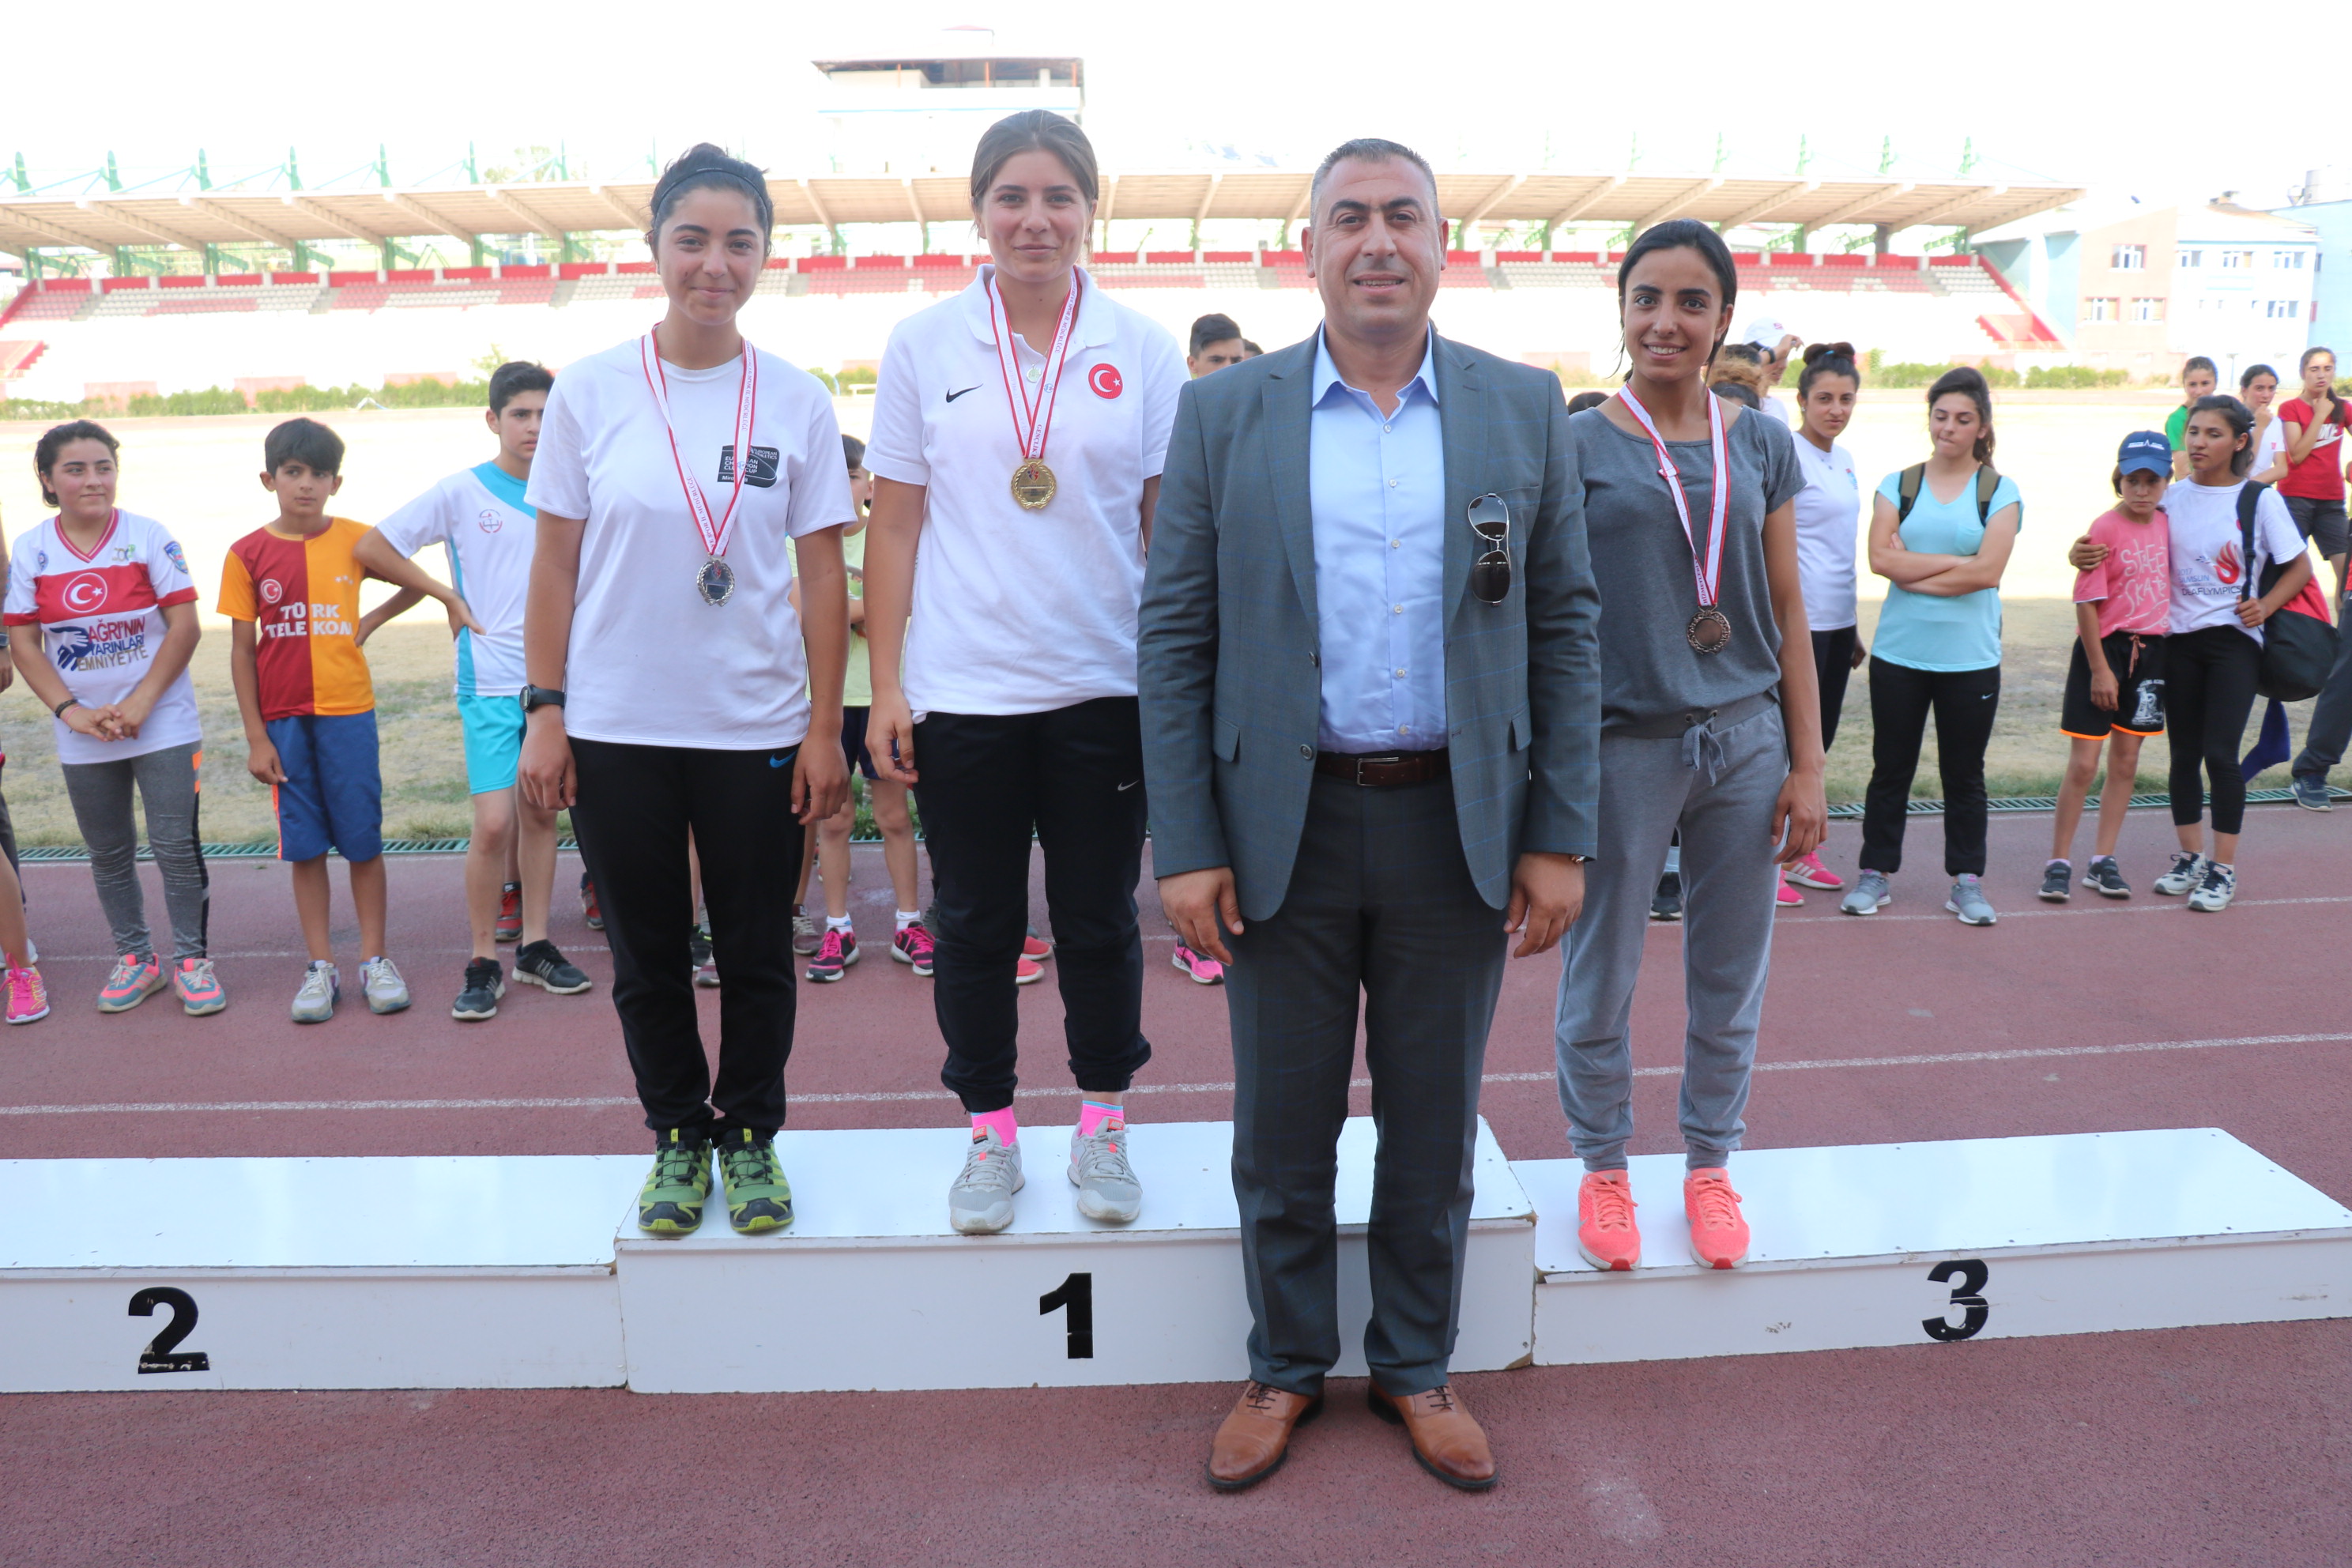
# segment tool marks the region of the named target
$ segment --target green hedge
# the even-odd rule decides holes
[[[138,417],[239,415],[251,413],[290,414],[351,411],[370,401],[383,408],[488,407],[487,379],[450,384],[431,380],[404,384],[371,387],[355,384],[342,388],[305,386],[261,391],[249,405],[243,393],[218,385],[163,395],[138,395],[121,406],[95,399],[78,403],[13,399],[0,401],[0,420],[56,420],[115,416]]]

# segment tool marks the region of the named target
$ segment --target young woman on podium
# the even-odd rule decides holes
[[[1032,833],[1042,848],[1070,1065],[1083,1100],[1066,1168],[1083,1214],[1121,1223],[1139,1213],[1142,1190],[1127,1159],[1123,1094],[1150,1052],[1139,1026],[1143,963],[1135,898],[1146,819],[1136,677],[1137,619],[1154,503],[1184,364],[1168,332],[1107,296],[1078,264],[1097,207],[1097,161],[1083,131],[1064,117],[1033,110],[997,121],[977,145],[970,184],[973,220],[992,257],[970,289],[900,323],[882,363],[866,464],[877,483],[864,568],[873,699],[866,750],[885,776],[913,785],[936,879],[935,1010],[949,1051],[942,1076],[972,1119],[972,1144],[948,1195],[950,1224],[969,1235],[1003,1231],[1024,1178],[1014,1102],[1017,1021],[1015,972],[1025,933]]]
[[[678,157],[655,186],[648,238],[668,300],[667,314],[646,334],[564,368],[550,395],[528,495],[539,519],[525,633],[529,721],[518,784],[534,805],[570,809],[613,950],[614,1006],[658,1155],[639,1199],[638,1227],[655,1237],[682,1237],[699,1226],[716,1152],[731,1225],[747,1235],[791,1225],[791,1190],[772,1147],[786,1113],[782,1073],[795,1028],[790,903],[806,824],[832,816],[847,795],[846,763],[836,744],[848,624],[840,528],[854,517],[832,405],[819,384],[786,359],[750,346],[736,324],[769,255],[773,210],[761,171],[704,143]],[[721,971],[719,1065],[714,1087],[698,1029],[690,952],[689,831],[702,848],[702,888]],[[794,567],[787,542],[797,541],[802,608],[788,602]]]

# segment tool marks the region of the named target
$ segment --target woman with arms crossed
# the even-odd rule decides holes
[[[1709,394],[1706,372],[1728,327],[1738,288],[1731,254],[1709,226],[1675,219],[1650,228],[1633,244],[1618,275],[1629,383],[1608,405],[1570,416],[1601,609],[1601,854],[1589,868],[1584,912],[1567,936],[1556,1031],[1559,1086],[1575,1151],[1587,1166],[1580,1196],[1580,1247],[1597,1268],[1631,1270],[1642,1258],[1624,1155],[1632,1133],[1630,1016],[1652,892],[1671,837],[1679,831],[1687,898],[1684,946],[1688,1016],[1681,1105],[1692,1257],[1726,1269],[1746,1258],[1749,1234],[1726,1167],[1740,1139],[1766,978],[1779,870],[1816,850],[1826,825],[1821,719],[1792,502],[1804,482],[1787,426]]]
[[[971,289],[900,323],[885,353],[866,461],[877,485],[864,565],[873,696],[866,752],[886,778],[914,786],[936,886],[934,1007],[949,1053],[941,1076],[971,1117],[972,1143],[948,1195],[950,1224],[964,1234],[992,1234],[1009,1226],[1024,1175],[1015,1115],[1016,975],[1025,933],[1031,837],[1042,847],[1070,1065],[1083,1100],[1067,1169],[1082,1213],[1101,1221],[1132,1221],[1143,1194],[1127,1159],[1123,1094],[1150,1053],[1140,1029],[1141,947],[1135,899],[1146,820],[1136,672],[1137,622],[1151,518],[1184,363],[1166,331],[1107,297],[1077,265],[1098,192],[1093,150],[1075,123],[1039,110],[1001,120],[980,139],[970,184],[974,221],[992,257]]]
[[[699,1226],[715,1143],[731,1225],[751,1235],[791,1225],[792,1194],[772,1148],[786,1112],[782,1074],[795,1027],[790,902],[806,825],[837,812],[848,791],[838,714],[848,631],[840,529],[852,516],[838,428],[822,385],[788,362],[746,343],[735,319],[755,287],[769,250],[773,212],[761,172],[704,143],[673,162],[655,188],[648,239],[670,304],[652,332],[565,368],[550,397],[528,494],[539,521],[525,628],[528,726],[519,784],[533,805],[571,809],[613,949],[614,1001],[658,1156],[639,1199],[638,1228],[656,1237],[682,1237]],[[704,848],[703,886],[724,986],[716,1086],[698,1028],[690,958],[689,831]],[[803,607],[793,610],[788,539],[797,540]]]

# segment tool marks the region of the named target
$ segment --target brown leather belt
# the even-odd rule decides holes
[[[1446,777],[1450,767],[1447,750],[1442,748],[1433,751],[1361,754],[1318,751],[1315,760],[1315,772],[1366,787],[1391,787],[1423,784]]]

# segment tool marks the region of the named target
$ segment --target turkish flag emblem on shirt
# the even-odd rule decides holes
[[[1108,363],[1100,363],[1092,368],[1087,374],[1088,386],[1098,395],[1106,399],[1117,399],[1123,391],[1123,381],[1118,370]]]

